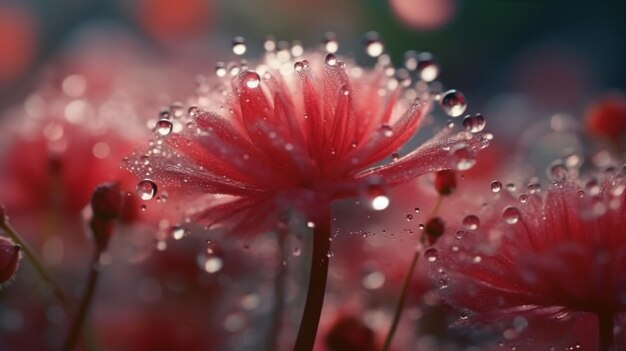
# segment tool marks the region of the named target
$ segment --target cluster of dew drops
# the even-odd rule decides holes
[[[232,53],[239,58],[228,63],[217,62],[213,74],[207,77],[201,75],[197,76],[196,101],[187,108],[181,102],[174,102],[168,107],[162,109],[157,118],[148,121],[148,126],[153,129],[156,138],[149,142],[150,149],[130,166],[131,169],[140,169],[144,175],[137,185],[137,193],[140,199],[146,202],[151,200],[166,201],[167,194],[158,195],[157,183],[151,177],[153,170],[150,160],[151,155],[176,156],[175,151],[164,150],[163,139],[172,133],[177,133],[186,129],[196,130],[195,118],[203,108],[214,108],[217,103],[220,109],[226,109],[228,105],[225,99],[229,92],[230,80],[246,70],[250,73],[244,77],[247,88],[255,89],[260,85],[261,77],[257,72],[264,72],[263,76],[269,75],[269,69],[277,70],[286,75],[303,69],[308,66],[307,60],[303,59],[304,49],[300,42],[275,41],[271,36],[264,42],[265,60],[255,70],[251,70],[247,61],[241,58],[248,50],[244,37],[235,37],[232,42]],[[403,58],[404,64],[402,68],[396,68],[392,65],[390,56],[385,53],[385,46],[378,33],[369,32],[363,35],[362,43],[364,51],[370,59],[375,60],[374,69],[381,70],[388,79],[386,89],[391,90],[400,85],[405,88],[406,97],[418,101],[426,99],[437,102],[443,112],[454,119],[464,114],[467,108],[467,101],[464,94],[454,89],[441,92],[441,83],[437,81],[441,69],[433,55],[428,52],[406,51]],[[326,33],[321,44],[321,50],[325,55],[324,63],[331,66],[338,65],[345,68],[346,64],[340,61],[336,54],[339,50],[339,43],[334,33]],[[486,125],[486,120],[481,114],[465,115],[461,123],[469,140],[473,135],[482,132]],[[465,170],[471,168],[476,160],[466,146],[449,151],[452,156],[459,160],[457,170]],[[370,202],[371,208],[375,210],[385,210],[391,201],[383,192],[372,191],[373,195]],[[363,72],[363,68],[354,64],[347,72],[353,78],[358,78]],[[172,227],[172,238],[179,239],[183,236],[180,227]],[[491,138],[491,134],[480,134],[486,146]],[[452,128],[455,124],[449,120],[447,127]],[[215,99],[215,94],[223,100]],[[145,202],[141,209],[146,210]]]

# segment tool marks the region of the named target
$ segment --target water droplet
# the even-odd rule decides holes
[[[371,57],[377,57],[381,55],[384,51],[384,45],[381,39],[379,33],[371,31],[366,33],[363,38],[363,44],[365,48],[367,54]]]
[[[139,182],[137,186],[137,193],[142,200],[147,201],[145,200],[150,200],[156,195],[157,191],[157,185],[153,181],[148,179],[144,179]]]
[[[427,82],[431,82],[438,78],[439,72],[439,67],[435,60],[433,55],[428,52],[421,52],[417,57],[417,65],[416,69],[421,80]]]
[[[307,227],[310,228],[315,228],[315,222],[312,221],[308,221],[307,223]]]
[[[434,262],[438,259],[439,255],[439,252],[434,248],[428,248],[424,253],[424,255],[428,262]]]
[[[464,118],[463,123],[463,127],[464,127],[466,131],[473,133],[477,133],[481,131],[485,128],[486,124],[486,121],[482,114],[477,114],[473,115],[469,115]]]
[[[244,81],[246,86],[251,89],[255,89],[255,88],[259,87],[261,81],[260,77],[256,72],[250,71],[246,72],[243,78]]]
[[[497,193],[501,191],[502,187],[502,183],[501,182],[496,180],[491,183],[491,190],[493,193]]]
[[[411,214],[407,214],[406,216],[406,220],[410,222],[411,220],[412,222],[413,216],[412,214]]]
[[[463,114],[467,107],[466,99],[464,95],[460,92],[454,89],[448,91],[444,93],[440,101],[440,105],[443,110],[449,115],[453,117],[457,117]]]
[[[239,56],[244,54],[245,53],[247,49],[245,44],[245,40],[242,36],[238,36],[233,39],[232,44],[232,50],[234,54]]]
[[[568,174],[568,170],[564,163],[560,160],[556,160],[558,161],[555,161],[550,165],[548,169],[547,174],[550,179],[554,181],[561,182],[567,179]]]
[[[528,202],[529,196],[528,194],[521,194],[518,199],[520,203],[524,204]]]
[[[384,210],[389,206],[390,201],[388,197],[384,195],[379,195],[377,196],[376,196],[372,199],[371,204],[372,209],[379,211]]]
[[[338,49],[339,45],[335,34],[331,32],[329,32],[325,34],[323,41],[323,45],[326,52],[331,53],[336,53]]]
[[[456,170],[467,170],[473,167],[476,162],[474,152],[470,148],[462,144],[456,145],[450,152],[450,155],[456,164]]]
[[[179,226],[175,226],[171,228],[171,235],[175,240],[179,240],[183,238],[186,234],[186,232],[184,228]]]
[[[190,106],[188,110],[188,116],[191,118],[195,118],[199,115],[200,111],[200,109],[196,106]]]
[[[393,135],[393,131],[392,127],[387,124],[385,124],[381,126],[381,131],[382,131],[384,136],[386,137],[390,137]]]
[[[302,252],[300,248],[299,247],[295,247],[297,248],[294,248],[292,252],[292,256],[297,257],[299,257],[300,256]]]
[[[417,52],[413,51],[406,51],[404,55],[404,65],[407,70],[413,71],[417,69],[418,61],[417,56],[418,58]]]
[[[302,61],[298,61],[294,63],[294,70],[297,72],[299,72],[303,70],[304,68],[305,67],[303,62]]]
[[[215,256],[207,257],[205,261],[202,268],[208,273],[216,273],[222,269],[223,267],[223,261],[220,257]]]
[[[511,192],[517,191],[516,190],[516,185],[513,183],[508,183],[506,186],[507,190]]]
[[[328,53],[325,58],[325,63],[330,66],[334,66],[337,64],[337,60],[335,55],[331,53]]]
[[[216,64],[215,71],[216,75],[219,77],[224,77],[226,76],[228,71],[227,70],[226,64],[223,62],[219,62]]]
[[[369,290],[373,290],[381,288],[384,284],[386,279],[385,280],[385,276],[382,272],[374,271],[364,276],[362,280],[363,287]]]
[[[515,224],[519,221],[520,217],[520,213],[518,209],[515,207],[510,206],[505,208],[502,214],[502,216],[507,224]]]
[[[171,133],[173,126],[172,122],[166,119],[160,119],[156,124],[155,129],[154,129],[157,135],[161,136],[165,136]]]
[[[415,213],[419,213],[420,212],[420,208],[419,207],[415,207],[414,210]]]
[[[480,219],[475,215],[468,215],[463,219],[462,223],[464,227],[468,230],[477,230],[480,224]]]

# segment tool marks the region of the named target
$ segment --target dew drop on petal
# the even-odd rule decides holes
[[[486,124],[486,120],[482,114],[476,114],[474,115],[469,115],[464,118],[463,122],[463,126],[466,131],[473,133],[477,133],[481,131],[485,128]]]
[[[337,59],[335,55],[331,53],[330,53],[326,55],[325,59],[325,63],[330,66],[335,66],[337,63]]]
[[[186,232],[184,228],[179,226],[175,226],[171,228],[171,233],[170,233],[173,239],[178,240],[182,239],[186,234]]]
[[[502,187],[502,183],[501,182],[496,180],[491,183],[491,190],[493,193],[497,193],[501,191]]]
[[[223,260],[219,257],[215,256],[207,257],[205,261],[202,268],[208,273],[216,273],[220,271],[223,267]]]
[[[390,137],[393,135],[393,131],[392,127],[387,124],[385,124],[381,126],[381,130],[384,136],[386,137]]]
[[[448,115],[453,117],[457,117],[463,114],[467,108],[467,104],[465,96],[460,92],[454,89],[446,92],[442,95],[440,102],[441,107]]]
[[[438,259],[439,255],[439,253],[437,249],[433,248],[428,248],[424,253],[424,255],[427,261],[432,263],[433,262],[434,262]]]
[[[406,220],[408,221],[412,221],[412,220],[414,216],[411,214],[407,214],[406,216]]]
[[[389,205],[390,203],[390,199],[385,195],[377,195],[372,199],[371,204],[372,209],[379,211],[385,210]]]
[[[451,156],[457,170],[467,170],[473,167],[476,162],[474,153],[471,149],[464,145],[460,144],[455,146],[450,152],[450,156]]]
[[[528,202],[529,196],[528,194],[521,194],[518,199],[520,203],[524,204]]]
[[[463,219],[462,223],[464,227],[468,230],[477,230],[480,224],[480,219],[475,215],[468,215]]]
[[[435,60],[433,55],[428,52],[421,52],[417,57],[417,64],[416,68],[420,79],[426,82],[431,82],[438,78],[439,72],[439,67]]]
[[[144,179],[139,182],[137,186],[137,193],[141,200],[151,200],[156,195],[157,191],[157,187],[156,183],[151,180],[147,179]]]
[[[224,77],[226,76],[228,72],[226,64],[223,62],[219,62],[216,64],[215,71],[216,75],[219,77]]]
[[[404,66],[407,70],[412,71],[416,70],[418,66],[418,57],[417,52],[413,51],[406,51],[404,55]]]
[[[339,47],[339,45],[335,34],[331,32],[329,32],[325,34],[323,41],[323,45],[326,52],[331,53],[336,53]]]
[[[294,63],[294,70],[297,72],[299,72],[303,70],[304,68],[304,63],[302,61],[298,61]]]
[[[245,44],[245,40],[242,36],[238,36],[233,39],[232,44],[232,50],[234,54],[239,56],[244,54],[246,52],[247,48]]]
[[[518,209],[515,207],[510,206],[505,208],[502,214],[502,216],[507,224],[515,224],[519,221],[520,217],[520,213]]]
[[[308,221],[307,223],[307,227],[310,228],[315,228],[315,222],[312,221]]]
[[[366,53],[371,57],[377,57],[381,55],[384,51],[384,45],[381,39],[379,33],[371,31],[365,34],[363,38],[363,44],[365,48]]]
[[[173,126],[172,122],[167,119],[161,119],[156,123],[155,130],[156,134],[160,136],[165,136],[171,133],[173,128]]]
[[[550,179],[554,181],[565,181],[568,175],[568,170],[566,166],[562,161],[558,160],[554,162],[548,167],[547,174]]]
[[[188,116],[191,118],[195,118],[199,115],[200,111],[200,109],[196,106],[190,106],[188,110]]]
[[[243,78],[244,81],[247,88],[254,89],[258,87],[259,87],[261,81],[260,77],[256,72],[250,71],[244,74],[246,75]]]
[[[292,256],[297,257],[301,256],[302,251],[301,250],[299,247],[295,247],[297,248],[294,248],[292,252]]]

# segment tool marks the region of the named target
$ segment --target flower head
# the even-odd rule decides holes
[[[384,189],[425,173],[441,169],[471,166],[476,150],[487,145],[487,139],[467,132],[448,139],[441,135],[392,163],[376,166],[406,143],[416,132],[429,108],[432,100],[430,92],[409,88],[410,76],[405,69],[401,79],[387,75],[395,69],[380,62],[375,69],[368,69],[346,62],[331,53],[303,52],[300,45],[267,52],[265,59],[252,66],[248,64],[217,64],[216,77],[200,78],[199,96],[195,98],[187,116],[160,120],[155,129],[159,138],[148,152],[131,160],[129,168],[138,175],[169,187],[175,187],[195,195],[197,199],[188,215],[195,220],[209,225],[236,220],[238,232],[248,232],[271,228],[278,222],[282,211],[295,208],[311,219],[315,219],[318,210],[334,199],[362,195],[368,196],[376,208],[384,208]],[[369,41],[381,47],[367,47],[368,54],[379,55],[382,51],[382,42]],[[243,42],[238,40],[234,47],[236,53],[241,53]]]
[[[460,321],[462,325],[473,321],[493,325],[500,323],[504,330],[502,338],[516,344],[537,347],[583,345],[584,349],[593,348],[596,338],[605,339],[599,343],[606,346],[612,342],[614,322],[624,327],[623,313],[626,309],[626,279],[623,274],[626,268],[626,199],[624,176],[604,175],[581,184],[576,180],[556,181],[543,197],[534,186],[532,193],[515,200],[501,198],[498,204],[481,215],[480,224],[476,221],[464,227],[432,256],[439,274],[444,276],[441,288],[451,303],[466,311]],[[594,331],[580,332],[583,327]]]

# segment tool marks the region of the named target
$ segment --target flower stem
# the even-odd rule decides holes
[[[400,297],[394,313],[394,315],[391,326],[384,343],[383,351],[388,351],[391,345],[391,343],[397,329],[404,306],[405,301],[406,297],[413,273],[417,264],[420,254],[419,248],[416,248],[412,261],[410,265],[409,270],[404,280],[402,289]]]
[[[277,239],[279,247],[278,256],[279,264],[274,282],[274,295],[275,303],[273,314],[273,320],[271,324],[265,350],[268,351],[273,351],[278,350],[280,332],[282,325],[282,318],[285,302],[285,279],[287,271],[284,261],[286,256],[285,251],[285,241],[287,233],[286,230],[279,229],[277,232]]]
[[[72,301],[53,277],[48,271],[31,247],[13,227],[7,221],[0,221],[0,227],[15,243],[19,245],[27,258],[45,282],[46,281],[52,288],[54,293],[68,314],[71,314],[74,309],[74,304]]]
[[[597,313],[598,325],[598,351],[608,351],[612,348],[614,340],[614,314],[610,312],[603,313]]]
[[[329,205],[324,214],[320,215],[315,221],[311,267],[307,296],[304,311],[294,349],[294,351],[312,351],[314,345],[324,299],[328,271],[329,259],[328,254],[330,247],[330,234],[331,230],[330,209]]]
[[[72,351],[75,347],[80,335],[83,331],[83,327],[87,319],[88,314],[95,292],[99,276],[98,264],[100,255],[100,251],[96,251],[95,255],[91,262],[89,276],[87,286],[81,300],[79,308],[69,333],[65,341],[63,349],[65,351]]]

